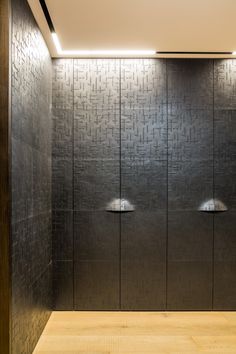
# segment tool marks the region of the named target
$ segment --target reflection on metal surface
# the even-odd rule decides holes
[[[211,199],[207,201],[202,203],[199,208],[198,210],[200,211],[207,212],[223,212],[228,210],[227,206],[221,201],[217,199]]]
[[[107,206],[106,209],[107,211],[118,212],[128,212],[133,211],[135,210],[134,206],[127,200],[118,198],[117,199],[113,199]]]

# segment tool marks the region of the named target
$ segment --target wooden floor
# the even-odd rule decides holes
[[[219,354],[230,353],[236,354],[236,312],[53,312],[51,317],[33,354],[138,354],[142,354],[146,353],[153,354],[178,354],[215,353]]]

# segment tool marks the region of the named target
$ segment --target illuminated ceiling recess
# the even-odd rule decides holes
[[[151,56],[156,54],[156,50],[63,50],[60,43],[59,39],[56,33],[52,31],[52,37],[58,54],[64,56],[96,56],[94,57],[101,56],[133,56]]]
[[[99,50],[63,50],[60,41],[56,32],[50,15],[46,4],[45,0],[39,0],[46,19],[50,30],[55,47],[59,56],[82,56],[86,57],[91,56],[99,57],[97,56],[122,56],[120,57],[129,56],[133,56],[131,57],[140,56],[152,56],[156,54],[156,50]]]
[[[137,0],[27,0],[48,46],[52,58],[75,57],[134,57],[201,58],[231,58],[236,56],[236,39],[235,35],[236,29],[235,15],[236,11],[236,0]]]

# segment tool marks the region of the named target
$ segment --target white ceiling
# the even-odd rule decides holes
[[[144,50],[153,49],[158,51],[211,52],[232,51],[236,50],[236,0],[45,0],[63,50]],[[52,57],[58,57],[45,18],[38,0],[28,0],[37,21],[49,47]]]

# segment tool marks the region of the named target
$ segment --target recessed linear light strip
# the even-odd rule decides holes
[[[59,39],[57,35],[46,4],[45,0],[39,0],[47,22],[52,35],[53,41],[56,48],[58,54],[64,56],[152,56],[156,54],[169,55],[236,55],[236,51],[230,52],[183,52],[185,51],[179,52],[164,51],[146,50],[63,50],[60,43]]]
[[[54,31],[52,34],[53,41],[55,45],[58,54],[60,55],[71,56],[75,55],[76,56],[144,56],[155,55],[157,51],[153,50],[63,50],[60,43],[59,39],[56,33]]]

